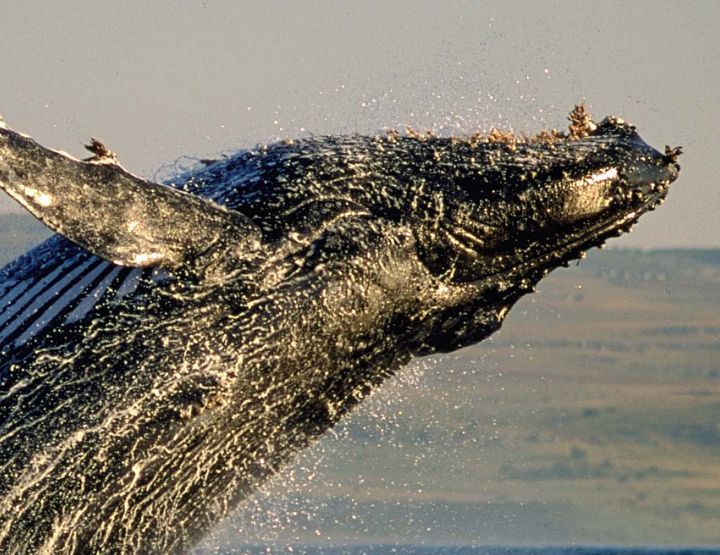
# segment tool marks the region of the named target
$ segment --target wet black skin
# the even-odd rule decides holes
[[[177,189],[154,185],[129,174],[116,165],[69,160],[0,125],[0,186],[66,239],[55,239],[34,258],[62,256],[81,248],[119,264],[165,268],[172,278],[160,285],[147,281],[133,297],[119,303],[101,302],[87,320],[71,325],[59,325],[20,349],[0,344],[0,462],[0,552],[33,553],[43,547],[51,552],[163,553],[185,551],[247,495],[414,356],[450,351],[478,342],[497,330],[510,307],[548,272],[628,229],[641,214],[660,203],[679,170],[673,155],[663,155],[646,145],[630,125],[610,117],[584,138],[512,143],[461,138],[367,137],[320,137],[273,145],[214,163],[178,181]]]

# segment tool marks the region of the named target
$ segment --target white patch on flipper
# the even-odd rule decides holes
[[[97,258],[91,258],[87,262],[71,271],[68,275],[59,282],[53,286],[51,290],[43,290],[35,291],[37,287],[33,287],[33,294],[37,295],[34,301],[8,326],[0,333],[0,343],[9,336],[29,320],[35,318],[35,313],[55,295],[67,285],[78,277],[91,265],[97,263]],[[74,287],[68,292],[75,292],[65,305],[58,308],[62,309],[75,299],[82,291],[98,274],[102,270],[107,267],[107,263],[104,264],[99,264],[97,268],[88,275],[83,277],[80,283],[84,284],[81,289]],[[49,278],[54,276],[65,267],[62,266],[50,274]],[[29,298],[30,292],[22,297]],[[16,303],[18,307],[24,303]],[[13,315],[17,310],[12,311]],[[50,281],[47,277],[45,281]]]
[[[102,297],[110,285],[122,269],[121,267],[116,267],[89,293],[65,320],[68,324],[80,321],[87,316],[87,315]]]

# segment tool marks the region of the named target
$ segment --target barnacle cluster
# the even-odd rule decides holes
[[[543,129],[535,134],[517,133],[511,130],[504,130],[493,127],[486,131],[481,131],[465,136],[452,136],[451,139],[459,141],[467,141],[473,146],[484,143],[496,143],[505,144],[511,147],[521,144],[549,144],[564,140],[575,140],[582,139],[590,135],[597,127],[583,103],[575,106],[568,116],[569,123],[567,131],[562,131],[555,128]],[[386,139],[392,142],[402,135],[411,138],[421,140],[434,138],[438,136],[431,130],[420,130],[407,125],[403,134],[393,129],[386,130]]]

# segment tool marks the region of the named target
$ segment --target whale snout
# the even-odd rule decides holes
[[[672,162],[667,164],[663,166],[659,172],[659,176],[660,180],[670,183],[676,180],[679,174],[680,166],[676,163]]]
[[[674,148],[666,147],[664,154],[651,147],[636,135],[633,141],[633,151],[635,155],[625,169],[624,175],[627,185],[634,189],[643,190],[661,185],[667,186],[678,178],[680,167],[676,159],[682,152],[681,147]]]

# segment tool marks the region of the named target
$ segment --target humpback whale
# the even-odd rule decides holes
[[[85,161],[44,147],[0,121],[0,187],[57,234],[0,270],[0,551],[4,553],[175,553],[186,551],[255,489],[413,357],[458,349],[484,339],[498,329],[509,309],[547,273],[627,230],[646,212],[662,202],[679,171],[679,148],[660,152],[645,144],[633,126],[613,116],[595,124],[582,107],[574,109],[568,132],[549,131],[529,138],[497,132],[448,138],[419,133],[307,137],[258,147],[210,162],[161,185],[126,172],[111,152],[95,140]]]

